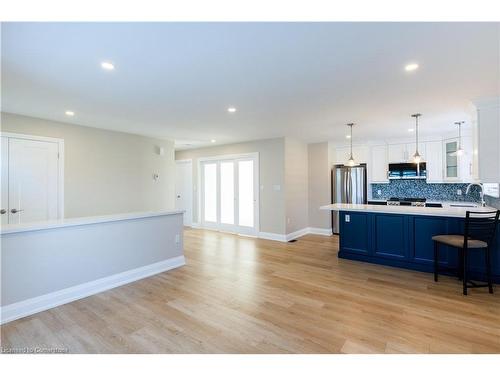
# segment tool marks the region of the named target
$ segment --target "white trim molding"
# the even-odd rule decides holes
[[[297,231],[287,234],[280,234],[268,232],[259,232],[258,237],[264,239],[282,242],[288,242],[294,239],[296,239],[308,234],[313,234],[317,235],[330,236],[332,235],[332,229],[307,227]]]
[[[321,228],[309,227],[308,230],[309,230],[309,234],[313,234],[327,236],[331,236],[332,234],[332,228]]]
[[[185,265],[185,260],[184,256],[179,256],[162,261],[109,276],[43,295],[1,307],[0,312],[0,323],[2,324],[43,311],[83,298],[111,289],[160,273]]]
[[[282,242],[287,242],[286,237],[286,235],[269,232],[259,232],[258,234],[258,238],[269,240],[277,241]]]

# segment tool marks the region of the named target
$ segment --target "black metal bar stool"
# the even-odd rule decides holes
[[[473,212],[467,211],[466,215],[463,235],[441,235],[433,236],[434,246],[434,280],[438,282],[438,272],[439,244],[444,244],[458,249],[459,253],[459,262],[458,271],[459,277],[463,282],[463,294],[467,296],[467,288],[485,287],[489,287],[489,293],[493,293],[493,289],[491,277],[491,246],[496,234],[500,214],[500,210],[495,211],[483,212]],[[480,249],[485,251],[485,258],[487,277],[487,284],[478,284],[472,281],[468,280],[467,263],[468,253],[469,249]]]

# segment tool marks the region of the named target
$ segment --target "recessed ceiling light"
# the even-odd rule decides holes
[[[211,139],[211,143],[215,143],[217,141],[215,139]]]
[[[417,70],[419,67],[420,66],[416,63],[410,63],[405,66],[405,70],[408,71],[408,72]]]
[[[101,67],[106,70],[113,70],[115,69],[114,65],[110,62],[101,62]]]
[[[234,113],[238,110],[234,107],[230,107],[226,110],[230,113]]]
[[[346,135],[346,137],[345,135],[346,139],[350,139],[351,137],[351,135]]]
[[[76,114],[72,111],[69,110],[65,111],[65,115],[66,115],[71,117],[75,115]]]
[[[410,132],[414,132],[414,128],[408,128],[409,133]]]

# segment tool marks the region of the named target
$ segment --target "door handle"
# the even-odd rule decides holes
[[[0,215],[1,213],[2,215],[8,212],[7,211],[6,209],[1,209],[0,211]]]
[[[177,195],[177,198],[181,198],[181,195]]]
[[[24,209],[18,209],[20,210],[13,208],[15,209],[11,209],[11,213],[13,214],[24,211]]]

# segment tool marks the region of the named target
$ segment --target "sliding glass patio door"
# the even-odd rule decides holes
[[[200,208],[202,226],[213,229],[242,234],[256,235],[258,230],[258,159],[256,155],[206,160],[200,162],[201,192]]]

